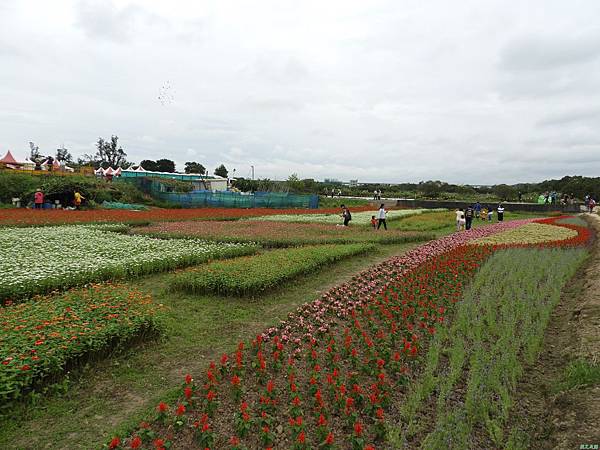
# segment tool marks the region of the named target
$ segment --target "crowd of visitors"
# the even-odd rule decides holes
[[[482,206],[478,201],[474,205],[470,205],[465,208],[466,209],[460,208],[456,210],[456,225],[457,231],[466,230],[472,229],[473,219],[482,220],[493,221],[494,207],[490,206]],[[501,202],[495,209],[497,216],[497,222],[503,222],[505,209]]]

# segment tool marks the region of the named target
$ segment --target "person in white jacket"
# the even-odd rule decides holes
[[[382,224],[383,224],[385,230],[387,230],[386,217],[386,211],[384,207],[384,204],[381,204],[377,214],[378,223],[377,225],[377,229],[378,231]]]

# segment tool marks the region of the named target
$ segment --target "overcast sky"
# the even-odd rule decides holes
[[[447,1],[283,0],[227,1],[0,0],[0,154],[10,148],[19,160],[28,155],[28,141],[33,141],[48,154],[63,144],[76,156],[93,152],[96,139],[116,134],[131,160],[171,158],[181,171],[186,161],[199,161],[212,171],[220,162],[239,176],[250,176],[250,166],[255,165],[256,176],[282,179],[295,172],[302,178],[397,182],[439,179],[456,183],[486,184],[542,180],[576,174],[598,176],[600,171],[600,1]]]

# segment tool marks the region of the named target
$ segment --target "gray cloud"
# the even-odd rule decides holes
[[[500,65],[503,69],[513,71],[541,71],[584,63],[595,60],[600,56],[600,34],[584,36],[567,36],[554,33],[543,36],[534,35],[515,38],[509,42],[500,54]]]
[[[556,114],[550,115],[539,121],[537,125],[543,127],[551,127],[565,125],[584,123],[587,124],[593,123],[597,128],[600,123],[600,109],[588,109],[586,110],[577,110]]]
[[[0,154],[9,148],[19,157],[25,157],[30,139],[48,153],[63,143],[75,154],[92,153],[96,138],[117,134],[132,161],[172,157],[180,168],[192,158],[212,169],[222,162],[244,177],[254,164],[257,176],[282,179],[294,171],[301,177],[400,182],[433,179],[479,184],[531,181],[577,173],[594,175],[600,168],[599,154],[600,30],[589,19],[600,15],[600,4],[593,0],[580,0],[576,7],[557,0],[534,0],[525,4],[495,0],[483,3],[398,3],[391,0],[330,2],[273,0],[252,3],[222,0],[164,2],[135,0],[24,2],[0,2]],[[163,104],[156,98],[167,80],[172,87],[173,101]]]

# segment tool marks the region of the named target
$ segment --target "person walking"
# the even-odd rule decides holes
[[[472,226],[472,222],[474,213],[474,209],[470,205],[466,208],[465,213],[465,228],[466,230],[470,230]]]
[[[78,191],[75,191],[74,196],[74,201],[75,207],[78,211],[79,210],[83,199],[85,199],[85,197],[81,195]]]
[[[465,217],[464,212],[462,208],[459,208],[456,212],[456,221],[457,231],[461,231],[463,228],[465,224]]]
[[[479,201],[478,203],[478,200],[474,206],[474,212],[475,216],[479,219],[481,219],[481,211],[482,207]]]
[[[351,214],[348,208],[343,204],[341,205],[342,211],[343,225],[347,227],[352,219]]]
[[[493,208],[490,206],[491,207],[487,208],[487,217],[489,222],[491,222],[493,217]]]
[[[385,230],[387,231],[386,216],[386,211],[384,207],[384,204],[381,204],[377,215],[378,222],[377,227],[378,231],[382,224],[383,224]]]
[[[502,222],[503,221],[504,209],[503,205],[501,204],[499,204],[497,208],[497,216],[498,222]]]
[[[593,213],[593,211],[596,205],[596,202],[594,198],[590,196],[588,203],[588,205],[589,213]]]
[[[37,209],[42,209],[43,207],[44,199],[44,195],[41,189],[38,188],[35,193],[34,196],[34,208]]]

